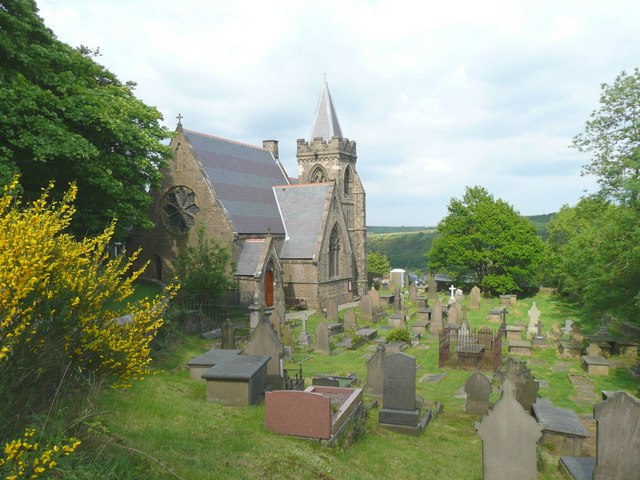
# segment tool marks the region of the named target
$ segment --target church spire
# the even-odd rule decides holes
[[[318,103],[315,116],[314,123],[309,140],[310,142],[315,138],[320,137],[327,142],[334,136],[342,138],[343,136],[328,88],[328,84],[325,78]]]

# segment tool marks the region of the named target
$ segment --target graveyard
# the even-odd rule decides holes
[[[234,407],[211,399],[208,382],[193,380],[186,364],[223,345],[220,339],[208,340],[196,335],[186,336],[172,351],[153,363],[156,374],[128,390],[112,390],[98,399],[101,412],[100,424],[118,446],[142,451],[151,458],[152,478],[363,478],[483,479],[483,447],[490,450],[492,424],[499,420],[497,412],[518,410],[523,419],[513,423],[533,428],[530,433],[517,435],[530,445],[538,444],[527,457],[528,473],[517,473],[525,478],[555,479],[566,478],[559,469],[560,458],[596,458],[594,406],[617,390],[638,395],[638,380],[633,375],[638,355],[609,354],[607,374],[588,372],[584,357],[603,358],[593,350],[573,355],[560,345],[588,344],[587,337],[614,328],[580,320],[580,309],[545,291],[532,297],[474,299],[470,294],[459,298],[461,316],[455,329],[459,347],[466,347],[461,336],[488,329],[505,327],[501,347],[502,377],[513,379],[509,370],[527,372],[527,392],[514,385],[514,401],[502,399],[491,369],[458,354],[457,364],[441,366],[440,335],[434,334],[424,317],[423,293],[401,295],[410,342],[384,342],[393,329],[397,292],[382,289],[384,315],[371,323],[355,304],[340,306],[339,311],[307,313],[289,312],[284,322],[286,341],[293,350],[282,366],[288,371],[301,373],[308,391],[314,381],[327,386],[310,388],[335,397],[345,384],[356,388],[348,409],[363,405],[367,413],[363,432],[354,438],[340,439],[330,446],[318,439],[274,433],[264,400]],[[393,399],[376,394],[375,379],[368,379],[368,363],[384,344],[384,359],[397,358],[416,372],[404,385],[402,373],[394,374],[393,391],[409,390]],[[306,420],[321,424],[325,437],[331,435],[329,403],[320,406],[329,416],[305,414],[304,409],[291,409],[289,415],[304,415],[293,423],[294,428]],[[420,431],[406,432],[386,426],[382,418],[425,423]],[[239,328],[232,347],[242,349],[248,340],[246,329]],[[484,463],[502,470],[507,459],[493,458]],[[286,398],[272,397],[280,406],[280,415],[287,416]],[[509,340],[521,347],[528,342],[528,351],[510,351]],[[450,292],[439,292],[438,302],[446,305]],[[352,331],[365,327],[375,332],[357,336]],[[536,403],[521,407],[520,393]],[[482,391],[487,405],[473,397],[473,392]],[[405,413],[397,414],[398,403],[405,404],[410,396]],[[301,396],[309,393],[291,390],[283,392]],[[533,329],[532,315],[541,322]],[[443,331],[451,330],[445,318]],[[491,313],[503,309],[498,319]],[[237,357],[235,349],[225,356]],[[333,420],[341,414],[336,406]],[[250,353],[257,356],[255,344]]]

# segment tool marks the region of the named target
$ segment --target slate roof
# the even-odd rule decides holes
[[[268,233],[268,229],[275,234],[285,233],[272,190],[273,185],[288,184],[288,179],[283,170],[268,150],[185,129],[182,129],[196,156],[201,163],[212,185],[217,197],[225,208],[231,220],[233,229],[240,234],[260,234]]]
[[[331,140],[334,136],[342,138],[343,137],[341,129],[331,97],[326,80],[325,79],[321,92],[316,111],[314,123],[309,140],[313,142],[314,138],[320,137],[327,141]]]
[[[244,242],[242,251],[237,265],[235,274],[245,276],[254,276],[258,269],[258,262],[262,255],[265,248],[266,242],[263,240],[258,241],[248,240]]]
[[[332,195],[334,187],[333,183],[317,183],[313,184],[304,184],[273,187],[286,229],[286,238],[280,253],[280,259],[312,259],[317,249],[317,245],[322,237],[322,221],[325,208]]]

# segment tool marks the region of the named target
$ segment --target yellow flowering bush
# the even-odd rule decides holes
[[[53,471],[62,457],[67,456],[74,452],[81,442],[73,437],[58,444],[48,444],[43,450],[35,439],[36,430],[32,428],[27,428],[21,437],[5,443],[4,448],[0,453],[0,472],[6,480],[16,480],[20,478],[35,479],[41,475]]]
[[[77,188],[72,185],[60,201],[50,201],[47,189],[36,201],[24,205],[16,193],[16,180],[5,188],[0,201],[0,370],[0,421],[13,414],[10,409],[52,401],[58,394],[63,381],[73,384],[72,379],[91,380],[114,379],[116,385],[125,386],[149,373],[150,344],[161,325],[164,306],[173,293],[173,287],[151,300],[124,303],[133,292],[133,283],[143,270],[131,271],[136,254],[127,258],[111,259],[107,249],[116,224],[112,224],[98,236],[78,240],[66,231],[75,211],[73,204]]]

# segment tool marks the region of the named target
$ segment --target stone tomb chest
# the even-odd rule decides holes
[[[559,353],[561,357],[572,357],[576,358],[580,357],[581,353],[581,345],[577,343],[573,342],[561,341],[558,348],[559,349]]]
[[[312,386],[302,391],[277,391],[267,392],[265,396],[265,425],[268,430],[280,434],[319,439],[331,444],[345,432],[350,424],[360,431],[364,429],[365,412],[362,389],[316,386]]]
[[[539,443],[551,443],[555,445],[555,453],[562,455],[580,456],[582,452],[583,440],[589,436],[587,431],[580,421],[575,412],[569,409],[555,407],[548,398],[540,398],[532,406],[534,415],[542,429],[542,437]]]
[[[208,369],[202,374],[202,378],[206,380],[207,384],[206,396],[208,401],[216,401],[227,405],[238,406],[255,405],[260,403],[263,392],[267,384],[267,363],[272,357],[268,356],[246,355],[237,355]]]
[[[238,355],[242,352],[239,350],[234,350],[214,348],[199,356],[193,358],[186,363],[190,374],[190,378],[194,380],[203,381],[202,374],[211,367],[224,362],[230,358]]]
[[[584,355],[586,356],[582,356],[582,363],[583,367],[589,375],[593,375],[608,376],[610,363],[607,359],[603,357],[598,357],[588,356]]]
[[[509,341],[509,353],[524,356],[531,356],[531,342],[527,340],[514,339]]]

